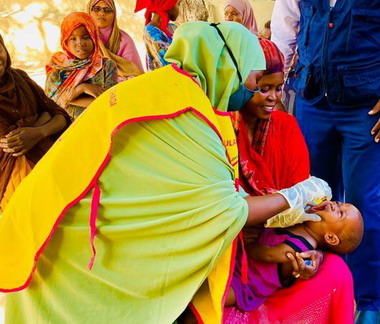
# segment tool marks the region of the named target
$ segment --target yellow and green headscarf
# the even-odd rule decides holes
[[[174,63],[179,67],[191,74],[201,86],[215,108],[221,111],[227,111],[229,97],[238,89],[240,84],[236,68],[231,57],[228,52],[224,42],[218,34],[217,29],[206,22],[195,21],[183,24],[178,28],[174,34],[173,41],[165,56],[165,60]],[[251,71],[256,70],[265,70],[266,64],[263,52],[256,36],[249,32],[243,25],[233,22],[224,22],[216,25],[222,33],[237,62],[243,80],[246,80]]]

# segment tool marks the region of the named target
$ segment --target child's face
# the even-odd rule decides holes
[[[84,26],[80,26],[74,30],[66,41],[67,46],[69,50],[73,55],[79,59],[85,59],[90,57],[94,50],[94,44],[88,31]]]
[[[317,214],[322,218],[321,222],[315,222],[315,225],[318,226],[323,227],[324,231],[328,232],[332,232],[338,235],[346,228],[352,226],[352,229],[359,222],[361,215],[359,211],[355,206],[351,204],[334,201],[325,201],[318,205],[310,208],[307,212],[311,212]]]

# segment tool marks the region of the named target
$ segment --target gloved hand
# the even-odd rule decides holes
[[[307,179],[303,181],[298,183],[292,187],[285,189],[280,190],[277,192],[284,196],[291,208],[295,209],[299,209],[305,207],[309,203],[318,199],[331,200],[332,196],[331,189],[327,183],[328,182],[316,177],[312,176]]]
[[[288,201],[290,208],[279,214],[269,219],[266,224],[266,227],[288,227],[306,221],[320,221],[321,219],[318,215],[305,212],[305,207],[307,204],[320,199],[326,200],[330,200],[332,196],[330,187],[328,185],[326,181],[313,176],[289,188],[278,191]]]
[[[294,209],[290,208],[283,212],[267,220],[265,227],[276,228],[281,228],[293,226],[293,225],[307,221],[319,221],[322,219],[316,214],[310,213],[306,213],[304,207],[302,206],[299,208]]]

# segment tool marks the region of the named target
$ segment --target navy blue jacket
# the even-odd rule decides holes
[[[349,108],[366,107],[372,108],[380,97],[380,0],[338,0],[334,8],[330,8],[329,0],[300,0],[300,31],[297,39],[299,60],[295,70],[296,78],[294,87],[305,100],[318,101],[326,95],[331,102],[340,106]]]

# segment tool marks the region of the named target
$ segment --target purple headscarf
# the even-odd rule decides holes
[[[258,30],[257,25],[254,14],[253,9],[249,1],[250,0],[227,0],[225,3],[224,11],[227,6],[231,6],[235,8],[239,13],[242,17],[242,24],[255,35],[258,36]]]

